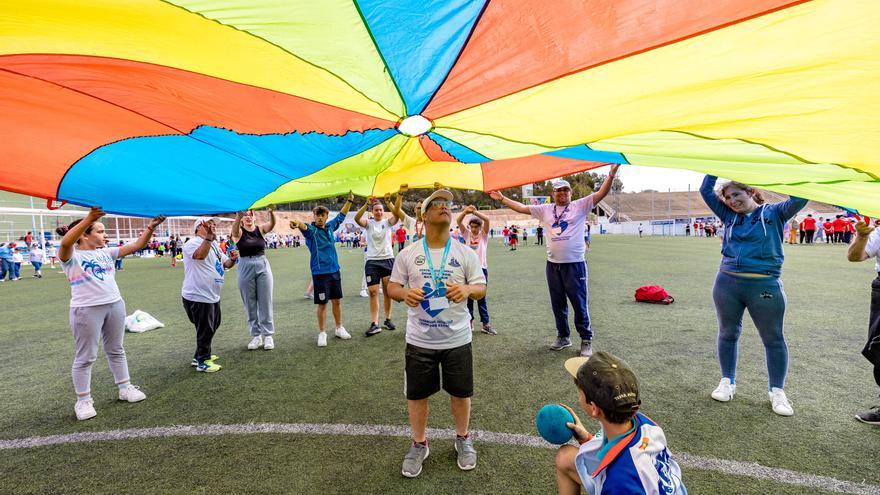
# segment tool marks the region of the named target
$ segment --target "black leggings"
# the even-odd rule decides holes
[[[880,365],[876,365],[873,370],[874,378],[878,386],[880,386]]]

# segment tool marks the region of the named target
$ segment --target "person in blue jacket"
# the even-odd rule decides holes
[[[310,264],[313,286],[313,300],[317,307],[317,316],[319,331],[317,342],[318,347],[327,347],[327,335],[325,331],[327,301],[331,302],[336,327],[335,337],[345,340],[352,338],[342,324],[341,301],[343,296],[340,269],[336,250],[334,233],[342,224],[352,204],[354,196],[350,193],[342,209],[332,220],[328,221],[329,210],[321,205],[313,209],[314,221],[308,224],[295,220],[290,222],[291,229],[300,229],[310,253]]]
[[[13,254],[12,250],[7,243],[0,243],[0,282],[3,282],[8,272],[9,276],[9,281],[13,280],[14,276],[13,265]]]
[[[786,297],[780,277],[784,256],[782,246],[784,225],[806,205],[807,199],[792,197],[785,201],[768,204],[756,189],[737,182],[727,182],[716,190],[717,177],[706,175],[700,189],[703,199],[725,226],[725,235],[722,242],[722,259],[713,289],[713,297],[716,308],[719,330],[717,343],[722,379],[710,396],[717,401],[726,402],[731,400],[736,391],[735,379],[739,338],[741,333],[744,310],[748,310],[764,345],[769,379],[769,396],[773,412],[783,416],[792,416],[794,411],[784,391],[784,386],[788,368],[788,349],[783,330]]]

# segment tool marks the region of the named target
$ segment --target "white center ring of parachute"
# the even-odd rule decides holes
[[[420,115],[411,115],[400,122],[397,127],[400,132],[409,136],[418,136],[424,134],[433,128],[433,123],[426,118]]]

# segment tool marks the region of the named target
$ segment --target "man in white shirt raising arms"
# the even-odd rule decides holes
[[[572,201],[570,184],[564,180],[558,180],[553,183],[553,204],[527,206],[505,197],[498,191],[490,191],[490,197],[517,212],[530,215],[539,220],[548,236],[546,273],[551,303],[556,325],[557,337],[550,349],[558,351],[571,346],[568,318],[568,301],[573,306],[575,326],[582,340],[579,354],[584,357],[592,356],[592,340],[593,336],[588,309],[588,283],[585,256],[584,224],[594,205],[602,200],[610,190],[619,165],[614,164],[598,191],[584,198]]]
[[[474,251],[450,237],[449,229],[452,219],[450,208],[452,197],[451,191],[440,189],[431,194],[422,204],[421,209],[426,227],[426,237],[405,247],[395,262],[387,291],[394,300],[405,302],[409,307],[407,316],[404,385],[412,434],[412,444],[403,462],[402,475],[412,478],[418,476],[429,453],[427,436],[428,398],[442,388],[450,395],[456,433],[454,445],[457,453],[457,464],[461,470],[475,469],[477,457],[468,429],[473,388],[472,336],[469,313],[465,302],[468,298],[476,300],[486,296],[486,283],[479,259]]]

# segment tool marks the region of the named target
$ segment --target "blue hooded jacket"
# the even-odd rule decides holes
[[[777,203],[760,205],[750,215],[738,214],[732,210],[717,197],[713,189],[718,177],[706,175],[700,188],[700,192],[705,202],[715,214],[725,224],[725,229],[721,252],[723,256],[719,270],[737,273],[757,273],[779,277],[784,258],[782,246],[783,240],[783,231],[785,223],[796,215],[807,203],[806,199],[791,197],[785,201]]]
[[[311,253],[310,263],[311,275],[330,274],[340,271],[337,254],[335,247],[335,238],[334,233],[342,224],[345,218],[345,214],[339,212],[334,219],[327,222],[324,227],[320,228],[315,225],[314,222],[310,223],[308,229],[302,232],[306,245]]]

